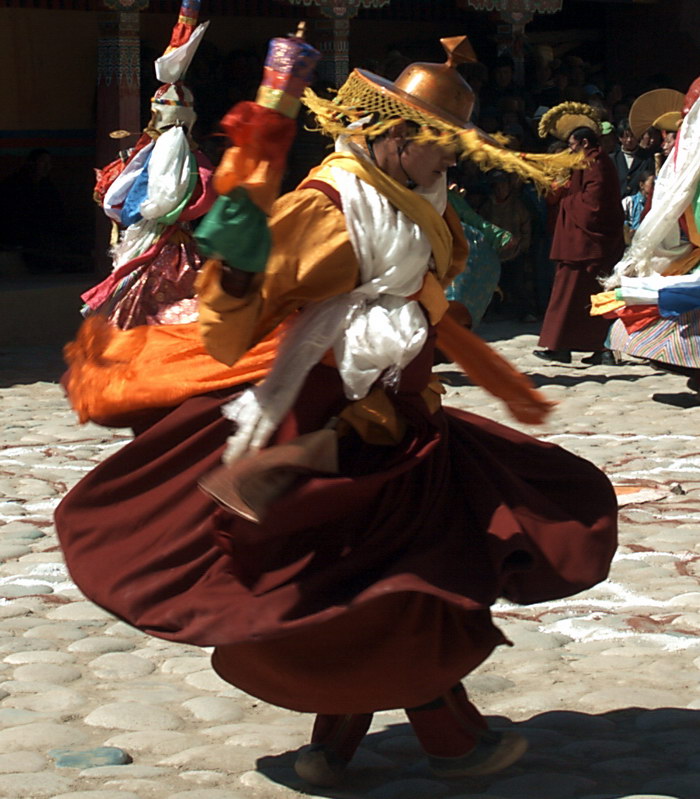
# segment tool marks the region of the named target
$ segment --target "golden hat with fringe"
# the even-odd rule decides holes
[[[514,173],[524,180],[532,180],[539,188],[546,189],[570,174],[571,169],[583,166],[585,160],[572,153],[538,154],[515,152],[506,147],[507,137],[487,134],[469,121],[475,98],[474,92],[455,68],[461,63],[475,63],[477,60],[467,36],[440,39],[448,57],[444,64],[419,62],[408,65],[394,82],[362,69],[354,70],[332,100],[319,97],[310,88],[305,90],[302,101],[315,116],[317,129],[330,136],[352,135],[369,138],[377,137],[404,121],[414,122],[420,130],[411,137],[419,143],[435,142],[457,148],[461,157],[468,157],[484,170],[499,169]]]
[[[601,130],[598,112],[591,106],[584,103],[568,101],[555,106],[541,117],[538,127],[538,134],[542,139],[551,134],[556,138],[566,142],[573,131],[580,127],[587,127],[600,134]]]
[[[681,113],[684,103],[684,95],[680,92],[670,89],[662,88],[649,91],[641,95],[635,100],[630,109],[629,116],[630,129],[638,140],[648,128],[655,127],[664,130],[678,130],[680,125]]]

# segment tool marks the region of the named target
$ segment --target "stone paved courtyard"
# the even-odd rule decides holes
[[[484,325],[479,332],[559,403],[551,421],[539,430],[513,425],[576,452],[604,469],[620,492],[621,544],[608,581],[571,599],[525,607],[497,604],[494,616],[515,647],[501,647],[464,685],[495,727],[513,727],[529,739],[530,750],[518,764],[493,777],[456,781],[438,780],[429,773],[402,712],[379,713],[341,788],[325,791],[305,787],[292,773],[293,751],[306,742],[311,718],[265,705],[222,682],[210,669],[207,651],[146,637],[84,600],[66,572],[52,525],[52,512],[61,497],[79,478],[129,439],[123,431],[77,425],[57,383],[62,368],[58,348],[13,348],[0,354],[0,406],[4,426],[0,451],[0,799],[284,799],[301,796],[382,799],[565,799],[700,798],[700,408],[675,409],[649,399],[654,392],[685,392],[685,379],[638,364],[587,367],[543,364],[530,354],[536,343],[535,326],[499,322]],[[445,403],[513,424],[500,404],[446,365],[439,368],[449,388]]]

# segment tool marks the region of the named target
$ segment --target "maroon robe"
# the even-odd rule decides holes
[[[372,446],[352,433],[340,439],[341,473],[312,478],[277,501],[259,526],[221,510],[198,488],[197,481],[218,463],[232,424],[219,412],[229,393],[190,398],[92,471],[65,497],[56,512],[56,526],[71,575],[89,598],[136,627],[169,640],[216,647],[213,664],[219,675],[251,694],[293,710],[346,714],[421,705],[444,693],[506,640],[491,620],[490,605],[501,595],[521,604],[568,596],[605,578],[616,544],[616,498],[608,480],[594,465],[566,451],[472,414],[443,408],[431,414],[421,394],[431,377],[433,339],[405,370],[391,400],[409,427],[403,440],[396,446]],[[336,369],[320,364],[312,370],[295,405],[276,434],[277,443],[320,428],[347,403]]]
[[[603,349],[610,322],[604,318],[590,316],[590,296],[601,291],[599,279],[609,273],[624,251],[623,223],[624,219],[616,171],[608,155],[597,147],[589,151],[590,165],[585,170],[576,170],[561,198],[550,258],[558,262],[553,288],[540,335],[539,344],[549,350],[599,351]]]

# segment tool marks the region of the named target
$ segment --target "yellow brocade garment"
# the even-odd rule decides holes
[[[591,296],[591,307],[590,314],[593,316],[601,316],[615,311],[625,307],[626,303],[622,300],[616,299],[616,291],[612,291],[602,292]]]

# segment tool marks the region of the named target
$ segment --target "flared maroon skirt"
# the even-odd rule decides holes
[[[409,428],[400,446],[371,446],[352,434],[340,439],[340,475],[311,478],[277,501],[260,526],[218,508],[197,486],[198,479],[217,465],[232,424],[220,414],[220,406],[232,396],[210,395],[189,399],[88,474],[63,500],[56,512],[56,525],[71,575],[87,597],[137,628],[169,640],[216,647],[212,665],[223,678],[261,699],[295,710],[329,713],[362,712],[419,705],[434,699],[480,663],[505,639],[491,621],[489,607],[499,596],[524,604],[570,595],[605,579],[616,545],[616,500],[610,482],[596,467],[570,453],[480,417],[447,408],[431,415],[420,396],[430,371],[432,352],[429,347],[405,371],[393,399]],[[297,402],[276,435],[278,442],[318,429],[346,403],[337,371],[321,364],[312,371]]]

